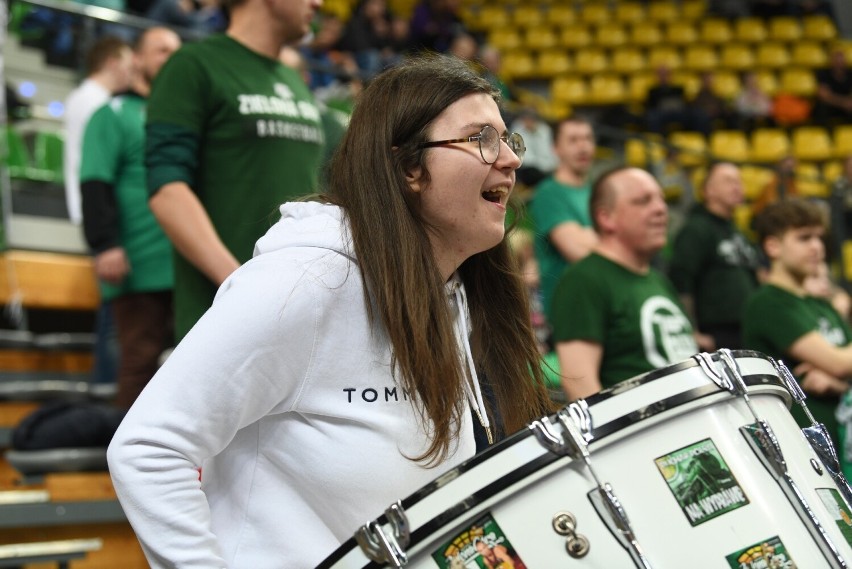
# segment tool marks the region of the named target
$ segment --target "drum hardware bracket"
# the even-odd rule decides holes
[[[811,457],[810,462],[810,463],[812,467],[818,475],[822,476],[823,474],[823,470],[821,466],[817,460]]]
[[[590,547],[590,542],[584,535],[576,533],[576,519],[574,515],[569,512],[559,512],[553,516],[552,522],[552,526],[554,530],[558,535],[566,537],[566,552],[573,558],[578,559],[584,557],[588,554]]]
[[[766,469],[774,478],[814,538],[822,552],[833,568],[844,569],[849,567],[825,530],[787,470],[786,462],[776,436],[768,423],[762,419],[756,422],[739,428],[750,446]]]
[[[610,484],[606,483],[602,486],[589,492],[588,496],[593,506],[610,531],[627,551],[638,569],[653,569],[634,534],[625,510],[614,493]]]
[[[410,544],[410,526],[404,510],[400,502],[396,502],[386,509],[385,514],[391,527],[391,533],[386,532],[377,522],[372,521],[359,528],[355,536],[357,543],[368,558],[377,563],[386,563],[397,569],[405,566],[408,562],[408,556],[405,549]]]

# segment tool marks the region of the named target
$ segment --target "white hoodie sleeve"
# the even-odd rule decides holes
[[[212,308],[186,336],[140,396],[115,435],[108,451],[109,467],[118,496],[152,567],[227,567],[210,525],[210,510],[199,480],[198,468],[208,458],[222,451],[240,430],[275,410],[284,411],[294,406],[304,379],[309,372],[317,335],[318,310],[314,284],[302,268],[275,258],[271,260],[255,259],[232,275],[221,289]]]

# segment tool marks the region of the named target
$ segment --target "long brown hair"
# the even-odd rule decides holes
[[[446,292],[420,212],[419,197],[407,184],[405,173],[420,166],[428,183],[424,157],[427,150],[418,148],[435,118],[452,103],[469,94],[486,93],[497,98],[491,85],[458,59],[431,55],[412,58],[375,78],[362,93],[351,116],[350,125],[332,161],[328,187],[329,199],[345,208],[365,289],[365,300],[371,320],[381,322],[392,346],[394,371],[402,386],[417,396],[421,417],[431,423],[431,445],[417,460],[436,466],[449,454],[467,407],[464,384],[468,376],[460,359]],[[500,417],[507,432],[515,431],[550,407],[530,324],[527,296],[505,238],[497,247],[467,259],[458,270],[466,289],[474,333],[471,349],[484,387],[493,393],[496,407],[489,412]]]

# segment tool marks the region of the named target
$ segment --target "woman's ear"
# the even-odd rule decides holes
[[[422,167],[417,167],[413,169],[406,172],[406,180],[410,188],[416,193],[420,192],[423,188],[422,179]]]

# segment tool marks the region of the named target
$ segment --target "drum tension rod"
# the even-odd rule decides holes
[[[751,402],[739,365],[729,349],[721,349],[717,351],[722,369],[722,374],[715,371],[712,358],[709,354],[703,353],[695,356],[705,373],[712,370],[708,375],[719,385],[715,378],[722,377],[729,386],[727,390],[733,395],[742,398],[754,419],[754,423],[740,427],[740,431],[764,467],[779,485],[790,503],[806,525],[826,559],[835,569],[846,569],[848,565],[809,505],[806,499],[789,473],[780,444],[773,430],[767,421],[760,418]],[[788,378],[783,379],[790,391]],[[779,368],[779,375],[783,376]],[[799,389],[800,396],[804,396]]]
[[[593,439],[592,430],[593,426],[589,406],[585,400],[579,400],[571,403],[556,413],[556,417],[563,428],[561,433],[556,432],[554,423],[547,417],[531,422],[529,427],[541,445],[558,456],[566,456],[576,460],[582,459],[597,486],[589,493],[589,497],[598,514],[616,538],[627,551],[638,569],[653,569],[635,535],[625,511],[609,483],[602,483],[592,464],[588,444]]]
[[[384,528],[375,521],[371,521],[360,528],[356,533],[355,538],[364,553],[373,561],[379,563],[387,563],[398,569],[404,567],[408,562],[408,557],[405,548],[410,544],[410,526],[404,510],[400,502],[396,502],[386,509],[385,514],[391,527],[391,533],[386,532]]]

